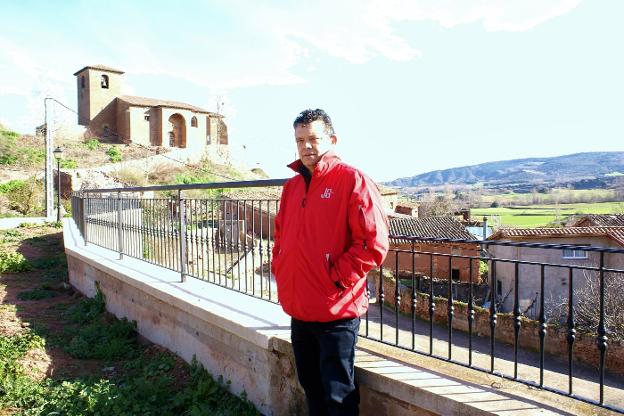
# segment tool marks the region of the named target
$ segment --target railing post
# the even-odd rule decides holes
[[[87,229],[88,231],[88,227],[87,212],[88,204],[87,195],[89,194],[84,193],[81,198],[82,202],[82,211],[83,233],[83,237],[84,245],[87,246],[88,236]],[[86,208],[85,205],[85,201],[86,203]]]
[[[119,260],[123,259],[123,252],[124,248],[123,241],[122,216],[122,208],[121,191],[117,191],[117,226],[118,242]]]
[[[178,190],[178,195],[177,199],[178,207],[179,237],[180,259],[180,265],[181,281],[183,284],[186,280],[187,269],[186,267],[187,263],[186,242],[186,221],[185,206],[184,201],[182,197],[182,190]]]

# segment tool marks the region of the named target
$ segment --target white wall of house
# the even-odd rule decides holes
[[[488,250],[494,258],[502,259],[517,260],[560,265],[565,267],[544,266],[544,291],[546,304],[557,299],[568,299],[569,287],[569,266],[589,266],[598,267],[600,263],[600,254],[595,252],[587,252],[587,258],[579,257],[572,258],[564,257],[563,250],[553,249],[540,249],[521,247],[497,246],[491,245]],[[539,313],[539,299],[541,291],[541,265],[524,265],[520,264],[518,268],[519,282],[519,299],[520,307],[523,312],[537,300],[533,313]],[[515,263],[496,261],[496,278],[500,283],[500,294],[499,299],[505,299],[502,308],[502,312],[510,312],[514,309]],[[574,244],[616,248],[622,248],[606,237],[572,237],[570,238],[549,238],[524,240],[530,242],[556,244]],[[597,273],[575,269],[573,273],[573,283],[575,289],[579,289],[586,285],[587,279],[597,279]],[[605,254],[605,267],[609,268],[624,269],[624,254]],[[489,276],[491,282],[493,268],[490,264]]]

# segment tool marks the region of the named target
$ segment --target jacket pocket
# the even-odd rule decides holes
[[[325,280],[327,284],[328,290],[328,296],[331,298],[336,298],[336,296],[342,295],[342,289],[338,288],[335,283],[331,278],[331,269],[332,265],[330,253],[325,253],[324,264],[326,273]]]

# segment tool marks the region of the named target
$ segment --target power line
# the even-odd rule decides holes
[[[78,112],[75,110],[69,107],[58,100],[52,97],[47,97],[43,100],[52,100],[61,106],[70,111],[78,115]]]

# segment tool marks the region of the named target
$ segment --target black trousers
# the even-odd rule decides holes
[[[291,336],[297,371],[299,381],[305,392],[310,416],[356,416],[359,412],[359,391],[354,379],[354,361],[355,347],[359,331],[360,318],[346,319],[329,322],[305,322],[293,318],[291,322]]]

